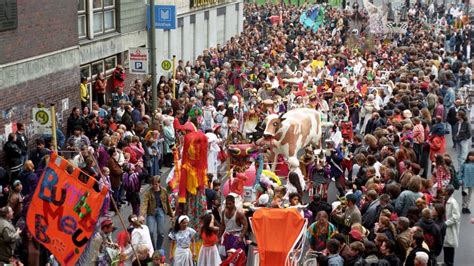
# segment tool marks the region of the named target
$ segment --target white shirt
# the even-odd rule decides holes
[[[149,252],[149,256],[152,257],[154,250],[150,234],[149,228],[145,225],[141,225],[141,228],[134,228],[131,235],[131,244],[136,248],[140,245],[146,245],[148,248]]]
[[[381,163],[377,161],[378,162],[375,162],[373,166],[376,172],[376,176],[380,176],[378,177],[382,176],[380,174],[380,168],[382,165]]]

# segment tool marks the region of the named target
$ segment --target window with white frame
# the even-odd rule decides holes
[[[116,0],[78,0],[78,32],[79,38],[87,38],[92,39],[96,36],[116,31]]]
[[[117,56],[111,56],[113,57],[109,57],[84,65],[82,65],[80,69],[81,73],[81,77],[82,76],[88,79],[88,82],[92,82],[93,83],[96,79],[98,74],[102,73],[107,77],[111,76],[113,72],[117,65]]]
[[[89,91],[89,95],[92,95],[92,87],[96,80],[98,75],[102,72],[106,78],[110,78],[112,76],[113,72],[117,65],[117,56],[112,56],[87,64],[80,66],[80,73],[81,77],[87,78],[87,87]]]
[[[87,37],[87,32],[86,5],[86,0],[78,0],[78,35],[80,39]]]

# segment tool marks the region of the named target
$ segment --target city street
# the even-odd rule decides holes
[[[461,226],[459,239],[460,243],[459,247],[456,251],[455,261],[456,265],[472,265],[472,261],[474,260],[474,253],[472,252],[474,249],[474,233],[473,235],[474,224],[471,223],[471,219],[474,219],[474,215],[462,214],[461,219]],[[127,216],[132,213],[131,205],[125,205],[121,210],[122,219],[124,219],[125,225],[128,226]],[[447,142],[447,150],[452,158],[456,158],[456,153],[452,146],[451,135],[446,136]],[[331,202],[336,200],[337,191],[333,182],[331,182],[329,189],[329,201]],[[118,228],[114,233],[114,237],[122,229],[118,215],[113,216],[114,225]],[[170,168],[162,168],[162,186],[167,186],[164,182],[170,172]],[[168,257],[169,247],[169,238],[165,237],[164,245],[163,247],[166,252],[166,256]],[[455,197],[461,207],[461,190],[455,191]],[[142,192],[146,191],[150,185],[142,185]],[[443,261],[443,255],[442,253],[438,259],[438,263]],[[171,222],[167,216],[167,221],[171,226]],[[471,209],[474,213],[474,206],[471,206]],[[142,197],[143,199],[143,193],[141,193]]]
[[[0,265],[126,265],[155,265],[149,234],[137,219],[127,219],[140,206],[154,215],[164,238],[162,248],[169,264],[181,265],[219,266],[224,255],[233,266],[333,265],[403,265],[432,266],[429,258],[445,243],[448,249],[437,258],[439,265],[474,266],[474,217],[462,205],[462,186],[449,200],[457,199],[461,221],[450,223],[442,244],[437,228],[444,225],[441,215],[434,225],[429,209],[446,203],[444,196],[436,196],[434,190],[452,193],[455,177],[450,161],[442,156],[449,154],[456,170],[462,162],[465,188],[474,189],[474,34],[474,0],[393,0],[282,0],[176,0],[172,1],[92,0],[0,1],[0,117]],[[347,196],[342,214],[311,203],[309,182],[328,181],[328,204],[347,192],[332,180],[344,177],[348,168],[359,191]],[[166,192],[179,190],[165,182],[174,174],[173,164],[181,165],[179,200],[187,199],[183,214],[176,198],[175,222],[160,211],[170,214]],[[119,198],[123,191],[130,191],[118,212],[103,210],[110,197]],[[395,214],[384,209],[390,197],[398,215],[424,230],[420,233],[403,219],[394,226]],[[208,187],[207,174],[220,178],[222,196]],[[162,190],[151,192],[150,175],[160,173]],[[417,249],[407,258],[395,255],[410,244]],[[204,240],[199,259],[191,245],[196,238]],[[362,196],[367,199],[363,215],[355,208]],[[252,249],[244,256],[248,242],[261,254],[256,258]],[[128,244],[119,232],[133,230]],[[329,216],[312,214],[307,211],[327,210]],[[226,208],[206,212],[208,204]],[[195,195],[206,188],[207,201]],[[422,238],[433,254],[420,248]],[[170,235],[176,242],[176,250],[170,250]],[[135,254],[130,255],[126,245],[133,243]],[[410,242],[409,228],[417,241]],[[362,224],[373,233],[360,228],[354,224]],[[428,181],[413,173],[428,175]],[[246,229],[246,219],[254,222]]]

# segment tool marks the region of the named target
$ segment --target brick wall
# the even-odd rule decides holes
[[[0,65],[6,63],[31,57],[46,53],[63,49],[78,44],[77,23],[77,0],[36,0],[32,1],[26,0],[18,0],[18,28],[14,30],[4,32],[0,32]]]
[[[27,82],[19,84],[13,87],[2,89],[2,97],[0,97],[0,105],[4,111],[5,109],[10,116],[0,119],[0,135],[5,134],[5,126],[11,122],[21,122],[31,127],[32,106],[34,107],[39,103],[43,103],[48,106],[53,102],[56,106],[57,114],[62,125],[63,129],[71,111],[74,106],[80,106],[79,91],[79,86],[80,80],[78,68],[74,68],[49,75]],[[62,111],[61,99],[69,98],[69,110]],[[4,142],[0,144],[0,165],[4,155],[2,150]],[[29,133],[30,140],[35,137]]]

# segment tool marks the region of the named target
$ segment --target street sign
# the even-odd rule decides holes
[[[36,134],[51,134],[52,130],[52,117],[51,112],[49,108],[33,108],[33,127]]]
[[[160,29],[165,29],[167,30],[176,29],[176,6],[172,5],[155,5],[155,28]],[[148,4],[147,9],[147,28],[150,29],[150,8]]]
[[[148,49],[146,48],[140,47],[138,48],[130,48],[129,51],[129,67],[130,73],[135,74],[148,74]]]
[[[161,68],[165,71],[170,71],[172,67],[172,61],[167,59],[166,59],[164,60],[163,60],[161,64]]]

